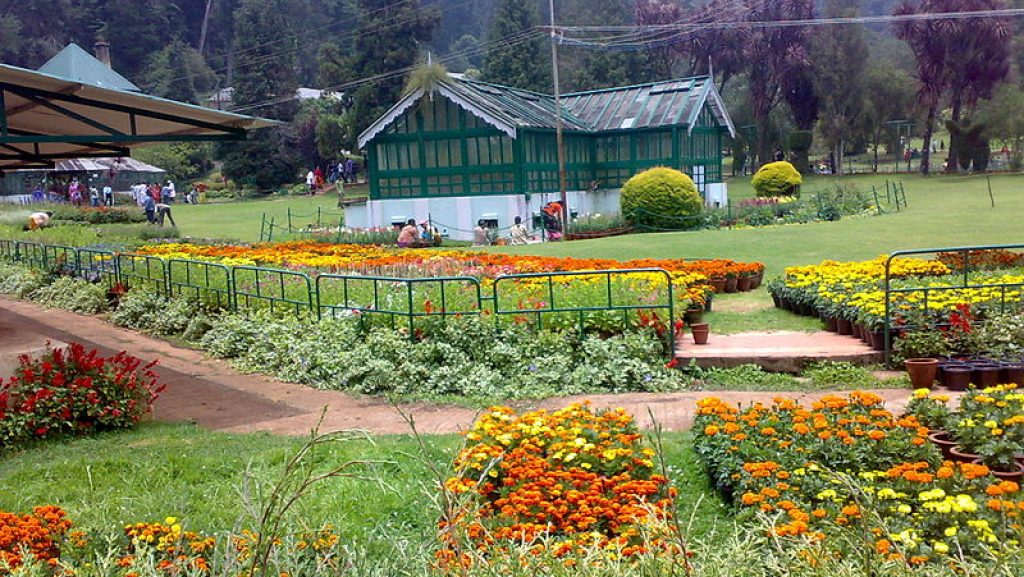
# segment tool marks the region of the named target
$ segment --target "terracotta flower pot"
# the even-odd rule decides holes
[[[746,292],[751,290],[752,286],[752,278],[749,276],[742,276],[737,279],[737,290],[740,292]]]
[[[1017,469],[1014,471],[1005,471],[989,468],[991,474],[1000,479],[1019,483],[1024,477],[1024,466],[1018,460],[1017,465]],[[982,465],[984,464],[981,459],[976,459],[971,463]]]
[[[934,431],[928,435],[928,439],[940,449],[945,459],[952,459],[951,449],[956,446],[956,442],[949,436],[948,432],[939,430],[941,431]]]
[[[706,323],[696,324],[690,325],[690,327],[695,345],[703,345],[707,344],[710,331],[710,326]]]
[[[944,370],[944,386],[950,390],[959,391],[966,390],[970,384],[973,371],[971,367],[964,365],[955,365],[951,364],[946,366]]]
[[[932,388],[936,379],[938,367],[938,360],[933,358],[913,358],[911,359],[906,359],[904,363],[914,389],[923,388]]]
[[[965,463],[973,463],[980,459],[980,455],[963,450],[958,444],[950,449],[950,458],[955,461]]]
[[[1000,370],[997,365],[989,364],[976,364],[973,368],[971,381],[979,388],[985,388],[995,386],[999,384]]]
[[[1020,385],[1024,385],[1024,365],[1010,362],[1012,363],[1002,363],[1000,371],[1000,383],[1005,384],[1014,383]]]
[[[852,335],[852,324],[849,320],[841,318],[837,318],[837,327],[839,335]]]
[[[826,317],[825,320],[826,329],[831,332],[838,332],[838,323],[836,317]]]
[[[709,281],[712,288],[714,292],[720,294],[725,292],[726,283],[726,279],[723,277],[712,277]]]
[[[727,277],[725,283],[725,293],[734,293],[738,292],[738,278],[734,277]]]

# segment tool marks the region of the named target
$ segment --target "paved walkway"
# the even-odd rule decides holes
[[[241,374],[222,361],[207,358],[199,351],[177,347],[164,341],[113,326],[100,318],[44,309],[32,303],[0,297],[0,358],[9,358],[16,353],[40,349],[47,342],[79,342],[109,354],[122,350],[144,359],[160,358],[159,374],[168,387],[154,408],[154,419],[175,422],[191,420],[206,428],[232,432],[266,431],[284,435],[302,435],[308,433],[326,407],[324,430],[361,429],[378,434],[399,434],[409,432],[409,427],[397,409],[383,399],[359,397],[336,391],[322,391],[261,376]],[[684,430],[691,426],[695,401],[711,394],[735,403],[768,402],[776,396],[807,400],[821,397],[820,393],[695,392],[665,394],[594,395],[554,398],[534,403],[517,403],[518,408],[538,407],[554,409],[575,401],[589,400],[597,407],[622,407],[634,414],[643,426],[650,426],[650,415],[667,430]],[[477,412],[470,409],[417,403],[401,405],[401,411],[412,417],[421,433],[450,433],[465,430],[473,421]],[[878,390],[893,410],[900,411],[910,394],[908,390]]]

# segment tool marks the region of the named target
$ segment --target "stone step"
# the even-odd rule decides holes
[[[706,345],[695,345],[689,333],[678,340],[676,356],[682,364],[688,364],[692,359],[702,368],[716,367],[727,368],[747,364],[759,365],[766,370],[777,372],[798,372],[810,363],[818,361],[842,361],[865,365],[883,362],[883,355],[858,339],[829,332],[812,332],[777,331],[773,332],[753,332],[728,335],[717,335],[712,332]]]

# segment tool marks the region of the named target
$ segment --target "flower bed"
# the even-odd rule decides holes
[[[73,528],[74,523],[63,509],[55,506],[41,506],[24,515],[0,511],[0,574],[6,574],[5,569],[24,570],[26,575],[75,575],[79,574],[111,576],[164,575],[231,575],[264,574],[265,565],[281,567],[303,575],[337,574],[341,565],[341,540],[330,526],[317,530],[307,530],[260,542],[258,534],[248,530],[214,535],[185,530],[176,518],[170,516],[162,521],[127,524],[120,535],[93,535]],[[253,556],[270,547],[266,560],[257,563],[257,573],[252,573]],[[282,571],[273,574],[288,574]]]
[[[948,408],[949,396],[931,393],[926,389],[915,390],[914,396],[908,404],[907,411],[932,429],[943,432],[959,445],[964,455],[976,455],[979,461],[996,471],[1010,473],[1018,472],[1024,464],[1024,395],[1013,383],[982,389],[970,389],[960,400],[956,411]]]
[[[20,357],[16,374],[9,381],[0,383],[0,446],[11,446],[35,439],[45,439],[63,436],[88,434],[96,431],[132,427],[147,412],[164,387],[158,383],[156,374],[151,370],[156,361],[144,366],[142,361],[123,352],[105,358],[95,350],[86,350],[81,344],[73,343],[67,349],[53,348],[38,358]]]
[[[577,554],[595,547],[614,557],[640,554],[669,546],[662,531],[673,510],[671,500],[675,493],[664,476],[655,473],[654,451],[643,443],[633,418],[622,409],[598,412],[577,404],[555,412],[537,411],[518,415],[510,408],[494,407],[480,417],[466,435],[467,445],[456,458],[457,475],[446,481],[446,488],[455,495],[473,496],[468,505],[450,513],[441,524],[448,547],[437,553],[440,564],[459,563],[459,544],[467,543],[481,552],[535,543],[539,550],[547,550],[558,556]]]
[[[970,274],[970,288],[952,288],[964,279],[960,276],[948,276],[955,272],[942,261],[907,258],[895,258],[890,268],[891,288],[896,289],[922,289],[891,293],[890,312],[893,316],[893,327],[904,325],[914,329],[911,317],[928,327],[949,323],[950,316],[959,311],[976,315],[993,313],[1019,302],[1024,294],[1018,285],[1024,284],[1024,275],[1015,270],[975,270]],[[830,319],[830,330],[832,321],[847,322],[864,328],[865,332],[878,333],[884,327],[885,307],[885,263],[888,257],[881,256],[873,260],[861,262],[824,261],[820,264],[787,268],[784,277],[770,281],[768,286],[777,306],[805,314]]]
[[[788,400],[777,400],[771,407],[756,405],[743,410],[711,397],[698,402],[695,448],[718,486],[731,496],[744,517],[765,516],[774,535],[806,546],[808,539],[829,548],[829,537],[852,527],[871,542],[863,544],[885,557],[902,559],[914,564],[933,561],[950,562],[960,553],[980,557],[1006,555],[1019,550],[1019,513],[1024,504],[1018,483],[996,480],[985,465],[943,461],[937,448],[925,440],[929,432],[914,416],[897,417],[883,408],[881,397],[855,392],[848,397],[827,396],[807,407]]]

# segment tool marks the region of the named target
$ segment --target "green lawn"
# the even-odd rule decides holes
[[[276,225],[287,226],[289,209],[293,215],[293,226],[304,226],[313,222],[318,209],[323,210],[322,221],[337,224],[340,217],[340,210],[337,206],[337,196],[334,192],[315,196],[274,197],[269,199],[205,204],[196,206],[188,205],[176,205],[173,209],[173,214],[182,234],[195,238],[207,238],[226,239],[253,242],[260,240],[261,219],[265,213],[268,219],[273,218]]]
[[[991,208],[984,176],[904,177],[909,205],[903,212],[871,217],[848,218],[838,222],[756,228],[634,235],[602,239],[501,248],[507,252],[591,258],[727,258],[746,261],[761,261],[767,265],[769,275],[781,273],[785,266],[815,263],[827,259],[867,259],[901,249],[945,247],[951,246],[1024,242],[1020,229],[1020,216],[1024,211],[1024,176],[997,175],[991,178],[997,207]],[[884,186],[885,175],[841,179],[869,189],[871,184]],[[823,185],[823,179],[810,179],[803,189],[814,190]],[[743,185],[730,184],[732,198],[744,194]]]
[[[104,434],[91,438],[41,445],[0,460],[0,511],[24,511],[42,503],[63,506],[79,526],[89,530],[116,532],[127,522],[156,521],[175,515],[189,529],[216,531],[253,526],[242,505],[243,479],[247,467],[261,481],[272,480],[284,462],[301,444],[302,440],[264,434],[232,435],[209,432],[188,424],[174,425],[145,424],[135,431]],[[436,495],[427,461],[446,471],[458,447],[459,438],[451,436],[425,436],[426,456],[412,436],[385,436],[331,445],[317,456],[325,469],[350,460],[376,461],[380,464],[364,468],[364,478],[327,480],[295,509],[292,528],[315,527],[331,522],[343,538],[366,548],[378,558],[395,554],[395,548],[408,542],[413,550],[431,541],[438,516],[432,500]],[[732,526],[727,508],[709,487],[691,446],[689,434],[673,433],[665,436],[666,460],[681,491],[680,508],[686,518],[694,514],[694,535],[701,536],[714,529],[727,532]]]

